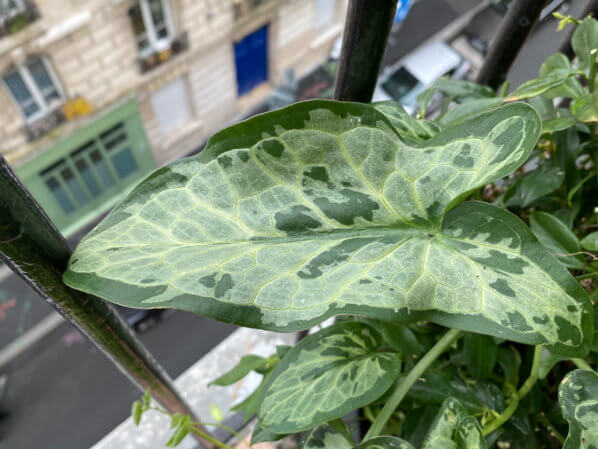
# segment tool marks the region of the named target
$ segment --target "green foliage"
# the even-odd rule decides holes
[[[569,435],[562,449],[592,449],[598,447],[598,374],[592,371],[582,370],[575,370],[567,375],[563,380],[559,388],[559,400],[563,416],[569,422]]]
[[[272,373],[262,393],[258,410],[258,419],[264,428],[276,433],[291,433],[309,429],[346,414],[377,399],[388,390],[400,373],[400,362],[396,354],[377,352],[383,341],[381,335],[371,327],[357,322],[342,322],[331,326],[305,338],[292,349]]]
[[[367,104],[309,101],[253,118],[215,134],[198,156],[168,164],[141,182],[80,245],[63,276],[67,284],[123,305],[142,308],[164,307],[186,310],[240,325],[283,332],[307,329],[329,317],[338,315],[337,322],[307,337],[292,348],[280,347],[270,357],[244,356],[235,367],[211,383],[217,386],[232,385],[254,370],[264,377],[255,391],[231,409],[257,419],[251,443],[277,440],[288,434],[306,431],[298,447],[305,449],[598,449],[598,350],[598,108],[596,69],[598,21],[561,16],[561,26],[576,25],[571,42],[577,57],[573,62],[559,52],[545,59],[537,76],[507,94],[507,83],[497,92],[469,81],[441,79],[418,96],[419,111],[416,119],[394,102]],[[173,434],[167,446],[177,446],[190,431],[201,435],[201,429],[186,415],[171,415]],[[340,419],[354,410],[372,425],[362,442],[356,442]],[[130,411],[137,425],[145,412],[155,410],[147,393]],[[444,96],[444,106],[434,120],[426,119],[427,104],[437,95]],[[212,411],[218,422],[225,415],[220,409]]]

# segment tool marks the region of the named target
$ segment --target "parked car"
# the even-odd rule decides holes
[[[394,100],[402,104],[408,113],[413,114],[417,108],[416,96],[444,75],[459,79],[465,78],[472,65],[455,50],[445,43],[438,40],[417,49],[407,55],[394,65],[385,69],[379,79],[373,97],[373,101],[381,101]]]

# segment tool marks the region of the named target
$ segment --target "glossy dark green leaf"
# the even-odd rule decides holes
[[[598,251],[598,231],[595,231],[591,233],[582,238],[581,242],[581,246],[586,250],[591,251]]]
[[[398,323],[390,323],[381,321],[379,324],[379,330],[387,344],[396,351],[407,356],[416,355],[420,355],[425,351],[425,347],[419,342],[417,337],[414,332],[405,325],[402,325]]]
[[[580,96],[574,99],[571,104],[571,111],[574,116],[578,119],[585,122],[594,122],[598,121],[598,91],[593,93]]]
[[[598,449],[598,373],[586,370],[575,370],[567,375],[563,380],[559,388],[559,400],[563,417],[569,422],[569,433],[562,449]]]
[[[505,211],[484,203],[470,202],[453,207],[474,189],[507,175],[526,160],[538,138],[541,126],[535,110],[522,103],[508,104],[445,129],[417,145],[405,141],[386,116],[370,105],[311,100],[253,118],[216,134],[197,157],[173,162],[142,181],[116,209],[80,243],[63,278],[70,285],[124,305],[142,308],[177,308],[250,327],[281,331],[304,330],[335,314],[349,314],[400,321],[425,320],[531,344],[549,344],[569,353],[580,353],[585,334],[582,317],[588,298],[566,271],[561,271],[541,249],[521,221]]]
[[[211,382],[210,385],[226,386],[234,383],[242,379],[252,371],[264,368],[268,364],[268,359],[255,355],[244,355],[236,366],[228,372]]]
[[[596,62],[596,53],[592,54],[598,47],[598,23],[594,18],[588,17],[579,25],[576,28],[572,35],[571,41],[571,45],[578,59],[579,68],[589,73],[590,64]]]
[[[467,414],[465,407],[457,400],[453,398],[448,398],[443,404],[424,441],[422,449],[487,449],[486,443],[477,420]]]
[[[579,74],[578,71],[570,69],[555,69],[546,75],[524,82],[507,97],[508,101],[521,100],[543,94],[562,85],[575,75]]]
[[[576,79],[572,77],[558,87],[548,90],[545,94],[548,98],[562,97],[573,98],[586,93],[580,82]],[[539,72],[539,76],[545,76],[555,71],[564,70],[573,70],[570,60],[562,53],[555,53],[548,57],[541,66]]]
[[[379,437],[373,438],[355,447],[354,449],[415,449],[413,445],[406,441],[396,437],[390,436],[381,436]]]
[[[534,170],[524,174],[509,188],[505,194],[505,205],[508,207],[520,207],[524,208],[528,207],[541,198],[553,192],[561,186],[565,178],[565,171],[552,160],[545,160]]]
[[[425,436],[431,422],[433,422],[438,412],[439,407],[435,405],[427,405],[419,408],[411,408],[406,414],[405,419],[401,425],[399,436],[405,440],[410,442],[414,447],[419,448],[422,446]]]
[[[555,155],[555,160],[565,173],[565,181],[568,188],[570,189],[581,180],[580,172],[577,167],[576,160],[580,151],[580,138],[578,130],[573,127],[554,134],[554,143],[556,150]]]
[[[469,101],[456,105],[445,114],[442,117],[439,121],[440,124],[444,126],[449,126],[471,117],[477,114],[491,110],[501,105],[504,100],[503,98],[495,98],[482,98]]]
[[[312,429],[306,433],[298,444],[297,449],[353,449],[353,444],[344,436],[336,431],[329,424],[324,424]]]
[[[496,363],[498,346],[492,337],[479,334],[467,334],[463,340],[463,352],[467,368],[474,378],[480,379],[488,377],[492,372]]]
[[[579,213],[580,207],[579,203],[573,203],[571,207],[556,210],[553,215],[564,223],[569,229],[573,228],[574,221]]]
[[[575,254],[581,251],[580,242],[573,232],[560,220],[547,212],[535,211],[530,214],[530,226],[532,231],[541,243],[566,266],[569,268],[584,269],[584,255]]]
[[[335,324],[305,338],[291,350],[271,374],[262,394],[258,411],[259,422],[264,428],[276,433],[291,433],[301,431],[340,417],[379,398],[394,383],[400,372],[400,362],[396,354],[377,352],[383,341],[381,335],[371,327],[360,322],[348,321]]]

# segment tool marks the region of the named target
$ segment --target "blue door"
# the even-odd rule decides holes
[[[256,86],[268,79],[268,60],[267,56],[268,42],[268,25],[265,26],[244,37],[242,40],[234,44],[237,83],[239,96],[244,95]]]

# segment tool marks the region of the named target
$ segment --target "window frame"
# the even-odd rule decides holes
[[[12,0],[16,6],[14,8],[10,8],[7,4],[7,9],[3,12],[0,11],[0,24],[26,11],[27,6],[23,0]],[[0,0],[0,3],[7,3],[11,0]]]
[[[21,64],[12,67],[2,75],[2,80],[4,85],[14,103],[27,123],[31,123],[47,115],[60,107],[65,102],[65,93],[51,65],[45,56],[35,56],[27,59]],[[15,96],[6,81],[6,77],[16,73],[18,74],[28,90],[31,97],[38,107],[38,111],[29,116],[26,115],[24,110],[19,101]],[[59,96],[58,100],[48,103],[45,99],[42,90],[38,85],[30,71],[28,65],[38,59],[40,60],[50,79]]]
[[[158,0],[162,8],[166,30],[168,34],[167,37],[161,38],[158,37],[148,0],[138,0],[137,3],[139,7],[145,30],[145,34],[149,45],[148,46],[147,50],[138,49],[139,54],[143,57],[148,56],[154,52],[159,52],[168,49],[175,38],[175,31],[174,20],[169,0]],[[138,44],[138,35],[135,35],[135,39]]]

